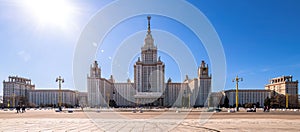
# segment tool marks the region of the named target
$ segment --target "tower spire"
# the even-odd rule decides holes
[[[152,33],[151,32],[150,24],[151,16],[149,16],[147,17],[148,21],[148,34]]]
[[[151,28],[150,24],[151,16],[147,16],[148,24],[148,29],[144,42],[144,47],[143,45],[142,50],[155,49],[156,49],[156,46],[154,46],[154,41],[151,34]]]

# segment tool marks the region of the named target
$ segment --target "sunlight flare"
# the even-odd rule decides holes
[[[64,27],[70,22],[74,12],[74,7],[68,1],[64,0],[24,0],[23,3],[28,10],[32,13],[37,20],[38,20],[39,24],[48,25],[52,25]]]

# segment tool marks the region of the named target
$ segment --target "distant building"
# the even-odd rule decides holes
[[[271,82],[265,86],[265,89],[270,90],[274,90],[276,93],[285,95],[287,94],[294,95],[298,94],[298,80],[294,81],[292,76],[283,76],[281,77],[273,78],[269,81]]]
[[[212,78],[210,74],[209,73],[209,69],[208,64],[207,64],[203,61],[202,61],[200,66],[198,69],[198,78],[192,80],[188,82],[190,89],[191,87],[191,92],[193,93],[193,97],[196,97],[195,100],[192,101],[195,102],[195,106],[208,106],[208,100],[207,100],[211,91],[211,80]]]
[[[271,79],[269,84],[265,85],[265,89],[268,90],[273,90],[277,93],[275,94],[281,94],[289,97],[288,98],[289,107],[297,107],[298,105],[298,80],[296,80],[294,81],[292,76],[280,76],[282,77],[273,78]]]
[[[78,105],[78,96],[76,91],[68,90],[62,90],[60,91],[56,89],[52,89],[50,90],[31,90],[29,93],[29,102],[30,102],[29,106],[35,107],[39,106],[40,107],[57,107],[59,102],[58,103],[59,97],[59,92],[61,92],[62,102],[62,106],[73,106]]]
[[[264,105],[264,101],[267,97],[272,98],[270,97],[274,94],[272,90],[268,90],[258,89],[254,90],[250,89],[239,89],[238,92],[238,99],[239,105],[244,105],[248,103],[255,103],[255,105],[258,101],[259,105],[259,106],[256,107],[263,107]],[[224,104],[224,101],[226,97],[226,95],[229,101],[229,106],[234,107],[236,103],[236,91],[235,89],[233,90],[225,90],[223,93],[223,97],[221,102]]]
[[[148,30],[142,47],[141,48],[141,56],[139,57],[134,65],[134,82],[127,81],[127,83],[119,83],[114,81],[113,76],[109,79],[101,78],[101,70],[96,60],[90,67],[90,73],[87,77],[88,102],[90,107],[108,107],[110,102],[115,102],[117,106],[124,107],[144,106],[167,107],[192,107],[207,106],[207,100],[208,96],[211,91],[211,76],[209,73],[208,65],[203,61],[198,69],[198,78],[189,79],[187,76],[183,83],[172,83],[170,78],[166,84],[165,79],[165,65],[158,55],[158,49],[154,42],[151,32],[150,23],[151,16],[148,16]]]
[[[34,90],[36,85],[32,84],[31,80],[26,78],[15,76],[9,76],[7,81],[4,80],[3,83],[3,102],[5,107],[15,107],[19,105],[28,105],[29,101],[29,91]]]
[[[50,89],[35,89],[35,85],[31,83],[31,79],[15,76],[9,76],[7,81],[3,80],[3,106],[6,107],[15,107],[19,105],[32,106],[46,106],[57,107],[59,102],[58,103],[59,97],[58,98],[59,92],[60,91],[56,88]],[[62,105],[65,106],[75,106],[79,105],[79,103],[83,104],[87,107],[87,93],[75,91],[73,90],[61,90],[62,98]]]

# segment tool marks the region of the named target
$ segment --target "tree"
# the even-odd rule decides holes
[[[276,96],[276,97],[277,102],[278,100],[279,108],[285,108],[285,103],[286,103],[285,99],[286,99],[284,95],[280,94]]]
[[[227,96],[225,96],[224,102],[224,106],[225,108],[229,108],[229,100]]]
[[[270,106],[273,108],[285,108],[285,96],[281,94],[277,94],[277,95],[271,97],[270,102]]]

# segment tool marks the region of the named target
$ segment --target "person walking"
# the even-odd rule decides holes
[[[16,108],[18,114],[20,112],[20,108],[19,104]]]
[[[22,113],[26,112],[25,109],[25,105],[22,105]]]

